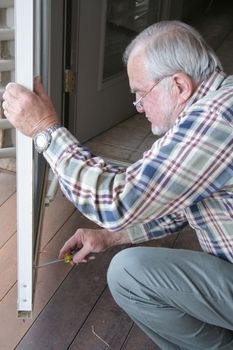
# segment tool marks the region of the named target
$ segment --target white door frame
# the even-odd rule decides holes
[[[30,317],[32,309],[32,285],[33,241],[34,228],[33,205],[33,190],[34,186],[33,181],[34,177],[33,166],[33,147],[31,139],[17,132],[16,138],[17,158],[17,246],[18,254],[17,258],[18,266],[17,264],[18,293],[17,308],[19,317]],[[33,63],[34,59],[33,55],[34,11],[34,1],[22,0],[17,0],[15,3],[15,36],[16,50],[15,54],[16,70],[16,82],[17,82],[32,90],[33,88]]]

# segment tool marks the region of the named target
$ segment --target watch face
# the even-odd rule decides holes
[[[39,149],[44,149],[47,145],[47,140],[46,135],[45,135],[42,133],[38,135],[36,139],[36,144]]]
[[[51,139],[51,135],[45,131],[43,131],[36,136],[34,141],[36,150],[40,153],[46,150],[48,147],[50,143]]]
[[[52,138],[51,134],[57,129],[61,127],[59,124],[56,124],[52,126],[37,134],[34,139],[34,143],[36,150],[40,153],[46,151],[49,146],[51,142]]]

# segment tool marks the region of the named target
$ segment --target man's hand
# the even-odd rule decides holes
[[[73,263],[85,262],[89,260],[89,254],[102,252],[109,248],[118,245],[131,243],[127,233],[122,231],[120,232],[111,232],[105,229],[78,229],[72,237],[68,240],[66,242],[60,251],[59,258],[63,259],[66,253],[70,253],[75,249],[79,249],[77,253],[73,257]]]
[[[55,124],[59,124],[59,122],[54,108],[52,103],[50,99],[45,92],[40,82],[39,78],[36,78],[34,82],[34,93],[24,87],[18,84],[14,83],[9,83],[6,87],[6,89],[3,95],[4,100],[3,105],[4,113],[7,118],[13,125],[13,126],[24,134],[30,137],[34,137],[37,133]]]

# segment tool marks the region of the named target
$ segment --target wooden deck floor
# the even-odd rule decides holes
[[[112,350],[158,349],[114,302],[109,292],[106,282],[106,272],[111,259],[118,249],[112,249],[97,256],[96,260],[73,268],[64,264],[53,265],[39,270],[36,288],[33,318],[29,320],[17,319],[16,306],[16,269],[15,184],[15,175],[0,173],[1,179],[1,187],[5,188],[5,193],[1,192],[1,202],[0,215],[1,221],[0,278],[1,282],[0,291],[0,313],[1,317],[0,338],[0,350],[13,350],[11,349],[26,350],[61,350],[66,349],[79,350],[101,350],[107,348],[93,333],[91,328],[107,342]],[[53,203],[46,209],[40,257],[40,263],[56,258],[59,250],[65,240],[79,227],[94,227],[94,225],[77,212],[59,191]],[[153,245],[179,248],[198,249],[198,245],[192,231],[189,230],[180,234],[153,242]],[[13,220],[8,220],[10,215]]]
[[[110,345],[109,350],[159,350],[140,330],[114,302],[108,290],[106,282],[106,271],[112,256],[116,253],[117,248],[98,255],[97,260],[72,268],[66,264],[55,265],[39,270],[35,294],[33,318],[29,320],[17,319],[16,302],[17,298],[16,283],[16,195],[15,175],[11,173],[0,172],[0,314],[1,318],[0,335],[0,350],[104,350],[109,349],[93,334],[92,329]],[[95,226],[77,212],[59,191],[54,201],[45,211],[45,217],[41,243],[40,262],[42,263],[56,258],[59,250],[67,238],[71,236],[78,227],[93,227]],[[140,156],[143,150],[153,142],[153,138],[148,132],[142,136],[142,129],[146,127],[144,119],[135,117],[132,121],[128,121],[115,128],[112,135],[108,132],[89,143],[93,151],[104,153],[108,156],[117,156],[114,151],[118,150],[120,156],[125,155],[125,160],[135,161]],[[232,11],[224,14],[220,12],[214,14],[203,21],[199,18],[194,24],[201,30],[220,56],[227,73],[233,73],[233,30]],[[150,243],[155,246],[159,246],[199,250],[199,245],[192,230],[188,229],[176,235]],[[128,127],[131,131],[134,127],[133,148],[128,145]],[[124,137],[121,143],[119,137]]]

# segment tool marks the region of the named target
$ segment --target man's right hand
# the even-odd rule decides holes
[[[9,83],[6,87],[3,97],[4,101],[2,105],[4,110],[4,114],[14,127],[20,131],[24,134],[30,137],[35,137],[36,134],[45,129],[59,123],[54,107],[51,100],[43,88],[40,81],[38,76],[34,81],[34,92],[33,92],[18,84],[14,83]]]
[[[64,258],[65,254],[70,254],[73,250],[78,249],[78,251],[73,257],[73,263],[88,262],[91,253],[97,253],[102,252],[111,247],[118,245],[131,243],[129,238],[127,232],[123,231],[117,232],[111,232],[105,229],[85,229],[78,229],[72,237],[68,239],[60,251],[59,256],[60,260]]]

